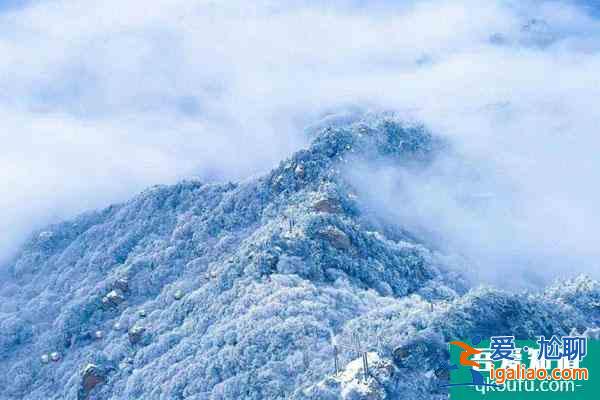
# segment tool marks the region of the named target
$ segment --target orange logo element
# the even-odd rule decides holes
[[[470,356],[481,353],[482,351],[476,349],[463,342],[457,341],[453,341],[449,343],[456,346],[458,346],[464,350],[460,353],[460,358],[459,360],[461,365],[465,366],[469,366],[473,367],[480,368],[480,364],[474,361],[468,359]]]

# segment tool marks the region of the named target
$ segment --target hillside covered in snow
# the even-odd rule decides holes
[[[371,212],[344,172],[354,162],[383,161],[420,169],[447,146],[421,126],[403,123],[390,116],[338,123],[318,129],[309,147],[296,153],[264,176],[240,182],[220,183],[182,182],[175,185],[150,188],[130,201],[86,214],[35,233],[12,261],[2,267],[0,286],[0,399],[212,399],[443,399],[445,376],[434,373],[445,361],[448,340],[511,332],[520,337],[559,334],[596,327],[600,319],[600,283],[584,276],[561,282],[541,292],[515,293],[491,287],[479,287],[461,276],[460,258],[445,254],[397,224],[389,224]],[[364,379],[361,361],[352,350],[340,351],[340,374],[334,375],[333,342],[352,346],[353,337],[358,337],[371,365],[369,378]]]

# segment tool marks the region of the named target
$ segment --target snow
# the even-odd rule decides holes
[[[295,154],[262,177],[238,183],[217,184],[192,181],[150,189],[127,202],[86,214],[36,233],[5,268],[11,275],[0,284],[0,383],[0,399],[76,399],[83,383],[80,371],[89,363],[106,373],[106,383],[93,388],[94,399],[281,399],[406,398],[444,398],[430,372],[443,362],[447,340],[510,331],[517,336],[559,334],[598,326],[600,291],[599,283],[583,276],[551,287],[543,293],[511,293],[488,287],[470,287],[447,263],[452,257],[438,252],[395,229],[371,220],[335,161],[347,156],[428,163],[437,140],[420,126],[406,125],[394,119],[377,117],[335,126],[317,133],[310,147]],[[339,355],[345,372],[333,378],[332,333],[342,342],[358,334],[380,381],[360,383],[360,361],[347,352]],[[314,210],[315,199],[336,199],[335,213]],[[414,350],[406,360],[394,360],[394,351],[401,346]],[[44,355],[58,353],[60,361],[44,363]],[[102,340],[94,339],[94,332],[102,332]],[[397,367],[405,362],[410,368]]]

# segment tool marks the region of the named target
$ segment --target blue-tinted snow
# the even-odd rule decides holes
[[[130,201],[47,228],[33,235],[5,270],[9,276],[0,284],[0,399],[313,399],[366,398],[353,388],[353,354],[340,354],[349,381],[344,385],[333,378],[332,335],[340,342],[348,342],[355,331],[374,360],[373,375],[380,377],[369,398],[445,398],[433,371],[445,360],[445,341],[472,336],[509,333],[521,336],[563,334],[597,325],[599,318],[600,284],[584,277],[558,284],[539,294],[511,293],[492,288],[469,288],[446,258],[398,227],[371,218],[341,171],[355,159],[385,160],[417,168],[445,147],[421,126],[404,124],[391,117],[368,118],[319,130],[310,147],[293,155],[264,177],[244,182],[217,184],[190,181],[171,186],[150,188]],[[398,360],[398,347],[410,350],[406,360]],[[61,358],[55,362],[41,357],[55,352]]]

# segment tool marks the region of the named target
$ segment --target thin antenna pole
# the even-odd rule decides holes
[[[364,380],[367,381],[369,374],[368,360],[367,353],[365,352],[363,352],[362,356],[363,360],[363,364]]]
[[[358,356],[359,358],[361,354],[360,345],[358,334],[355,332],[353,332],[353,336],[354,346],[357,358]]]
[[[339,373],[339,368],[338,353],[338,349],[336,344],[335,341],[333,345],[334,357],[334,363],[335,375],[338,375]]]
[[[365,382],[366,382],[369,374],[367,353],[363,351],[362,351],[358,334],[355,331],[353,334],[355,343],[355,347],[357,354],[358,357],[362,357],[363,367],[363,373]]]
[[[303,341],[303,347],[302,354],[303,362],[305,369],[308,369],[310,365],[310,362],[308,352],[308,344],[306,338]]]

